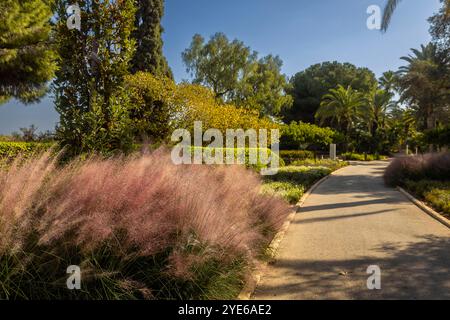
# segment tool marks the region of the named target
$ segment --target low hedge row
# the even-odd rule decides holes
[[[304,150],[284,150],[280,151],[280,157],[282,158],[286,165],[289,165],[296,161],[302,161],[308,159],[313,159],[314,157],[314,153],[310,151]]]
[[[50,149],[53,145],[52,143],[48,143],[26,142],[8,142],[0,141],[0,159],[8,159],[16,157],[20,155],[25,156],[23,157],[28,157],[34,154]]]
[[[345,160],[364,161],[387,160],[386,159],[388,158],[386,156],[375,154],[363,154],[348,152],[349,153],[344,153],[340,156]]]
[[[277,154],[266,148],[245,148],[245,165],[250,168],[257,169],[261,169],[268,168],[273,161],[278,159],[279,166],[285,166],[285,162]],[[190,148],[192,156],[195,150],[201,149],[203,153],[203,161],[211,160],[212,163],[217,151],[222,151],[223,155],[223,160],[225,164],[226,161],[226,156],[229,151],[234,151],[234,156],[237,160],[240,150],[241,152],[242,148],[219,148],[197,147]],[[269,159],[269,164],[260,162],[260,152],[267,152]],[[250,164],[250,151],[256,151],[257,155],[257,164]],[[212,158],[207,159],[209,154]]]

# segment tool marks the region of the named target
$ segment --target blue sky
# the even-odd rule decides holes
[[[177,81],[189,78],[181,61],[181,52],[188,47],[194,34],[198,33],[207,38],[216,32],[224,32],[231,39],[237,38],[262,55],[273,54],[279,55],[284,62],[283,73],[291,76],[313,64],[330,60],[336,60],[370,68],[379,76],[384,71],[397,69],[402,63],[400,57],[409,54],[409,50],[429,41],[427,18],[439,9],[439,0],[410,0],[401,2],[393,18],[391,26],[387,33],[383,34],[375,30],[371,31],[365,26],[368,15],[366,11],[369,5],[384,6],[386,0],[188,0],[166,0],[166,10],[163,24],[165,31],[163,36],[165,44],[164,51]],[[51,97],[47,97],[41,103],[27,106],[12,101],[0,107],[0,134],[7,134],[35,123],[41,131],[53,129],[58,120],[58,115],[54,110]]]

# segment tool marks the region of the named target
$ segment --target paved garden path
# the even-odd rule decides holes
[[[267,268],[254,295],[255,299],[416,299],[422,298],[437,299],[450,299],[450,230],[420,210],[395,189],[385,187],[382,180],[382,175],[387,163],[380,161],[350,166],[340,170],[317,188],[310,196],[297,214],[280,246],[275,263]],[[366,272],[369,265],[378,265],[381,270],[381,290],[368,290],[366,282],[369,276]]]

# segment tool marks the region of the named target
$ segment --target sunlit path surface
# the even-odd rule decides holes
[[[267,269],[255,293],[254,299],[450,299],[450,230],[420,210],[395,189],[385,187],[381,177],[388,162],[380,161],[352,166],[342,169],[318,187],[305,203],[291,225],[280,247],[276,262]],[[381,270],[381,290],[367,290],[367,280],[370,275],[366,272],[369,265],[378,265]]]

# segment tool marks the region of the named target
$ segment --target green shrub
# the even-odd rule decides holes
[[[282,150],[297,149],[302,149],[310,147],[320,148],[324,148],[334,141],[336,132],[329,128],[323,128],[312,124],[292,121],[289,125],[282,126],[282,129],[280,141],[280,147]]]
[[[291,182],[268,182],[264,184],[263,191],[264,193],[277,194],[281,196],[291,204],[295,204],[299,202],[305,191],[305,187],[302,185],[295,184]]]
[[[343,167],[344,167],[348,165],[348,161],[341,161],[337,160],[335,161],[328,159],[307,159],[305,160],[295,161],[290,164],[292,166],[299,166],[314,167],[318,167],[316,166],[331,168],[329,169],[336,170]]]
[[[296,204],[300,199],[305,191],[313,185],[317,181],[331,173],[333,170],[329,168],[323,167],[290,166],[280,168],[277,174],[272,176],[266,176],[263,191],[267,193],[274,193],[279,195],[292,204]]]
[[[277,155],[277,154],[266,148],[245,148],[245,163],[246,167],[252,168],[258,170],[270,167],[271,161],[278,159],[279,166],[284,166],[285,164],[284,160]],[[210,153],[211,157],[215,157],[216,151],[221,150],[223,153],[223,160],[225,164],[226,159],[226,155],[230,150],[234,150],[235,162],[241,149],[239,148],[219,148],[197,147],[190,147],[191,153],[193,155],[195,150],[201,149],[203,153],[203,161],[206,162],[208,158],[206,153]],[[271,159],[268,165],[261,162],[260,156],[259,152],[267,152],[268,157]],[[258,156],[257,160],[257,164],[249,164],[250,155],[250,151],[256,151]]]
[[[430,203],[433,207],[447,215],[450,215],[450,187],[447,189],[433,189],[425,194],[425,200]]]
[[[450,182],[439,181],[431,180],[422,180],[416,181],[408,180],[403,184],[406,189],[417,197],[428,202],[432,207],[439,211],[448,215],[450,214]]]
[[[300,161],[308,159],[314,159],[314,153],[310,151],[304,150],[281,150],[280,153],[280,157],[282,158],[286,165],[289,165],[293,163],[293,162]]]
[[[293,182],[297,184],[305,186],[306,190],[308,188],[318,180],[324,177],[332,172],[331,168],[322,167],[318,167],[288,166],[286,167],[280,168],[277,174],[268,178],[274,181],[289,182]]]
[[[363,161],[367,161],[386,160],[387,158],[387,156],[380,155],[376,154],[361,154],[350,152],[345,153],[341,154],[341,156],[344,160]]]
[[[54,145],[50,143],[21,142],[0,142],[0,158],[7,159],[11,159],[21,155],[25,157],[28,157],[34,154],[50,149]]]

